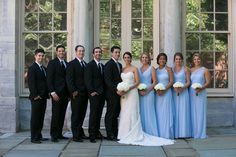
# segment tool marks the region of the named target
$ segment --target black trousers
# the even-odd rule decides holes
[[[31,118],[30,122],[31,136],[31,140],[40,140],[42,137],[42,133],[41,133],[43,126],[44,119],[46,107],[47,100],[45,99],[41,99],[39,100],[31,100]]]
[[[80,94],[74,98],[75,99],[71,98],[71,108],[72,112],[71,117],[71,126],[73,137],[74,138],[78,138],[84,135],[85,135],[84,132],[83,128],[82,128],[84,120],[86,113],[88,101],[88,97],[87,94],[83,94],[83,95]]]
[[[107,96],[107,111],[105,117],[105,124],[107,135],[107,136],[112,137],[117,137],[118,133],[118,118],[120,111],[120,97],[118,95],[115,95],[111,96]]]
[[[91,96],[89,97],[90,103],[90,107],[89,124],[89,134],[90,138],[96,138],[97,134],[98,135],[100,127],[100,122],[105,101],[105,97],[102,93],[101,95]]]
[[[51,125],[50,134],[52,138],[60,138],[62,135],[64,123],[65,116],[68,103],[68,97],[66,96],[61,96],[59,101],[54,101],[52,98],[52,112]]]

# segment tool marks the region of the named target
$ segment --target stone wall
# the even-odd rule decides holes
[[[0,29],[0,132],[15,132],[17,129],[18,110],[17,105],[18,98],[16,96],[17,87],[16,74],[16,69],[15,71],[16,63],[16,39],[17,37],[15,31],[16,26],[15,21],[16,21],[15,16],[16,12],[15,5],[15,0],[0,0],[0,24],[1,22]]]

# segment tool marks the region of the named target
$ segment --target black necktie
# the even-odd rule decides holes
[[[46,76],[46,73],[42,65],[40,65],[40,69],[44,76]]]
[[[98,69],[102,75],[102,70],[101,63],[98,63]]]
[[[66,68],[62,60],[61,62],[61,66],[64,71]]]
[[[80,63],[83,70],[84,70],[85,66],[83,61],[80,62]]]
[[[119,73],[121,72],[120,67],[118,62],[116,62],[116,63]]]

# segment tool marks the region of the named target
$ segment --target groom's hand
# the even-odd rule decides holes
[[[93,98],[93,96],[98,95],[100,95],[96,92],[93,92],[90,94]]]
[[[117,94],[121,96],[125,94],[125,92],[121,91],[117,91]]]

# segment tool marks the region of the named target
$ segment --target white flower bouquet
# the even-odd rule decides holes
[[[157,83],[159,84],[155,85],[154,89],[157,90],[165,90],[166,89],[164,85],[161,83]]]
[[[194,90],[202,88],[202,85],[199,83],[193,83],[191,86],[191,88],[196,89]],[[198,93],[196,93],[196,96],[198,96]]]
[[[128,91],[130,87],[128,83],[124,82],[120,82],[119,84],[118,82],[117,89],[119,91],[123,91],[124,92]]]
[[[173,85],[174,88],[183,88],[184,86],[185,85],[181,82],[175,82]],[[179,93],[177,93],[177,96],[179,96]]]
[[[140,83],[137,88],[139,89],[137,90],[146,90],[147,89],[147,85],[143,83]]]

